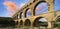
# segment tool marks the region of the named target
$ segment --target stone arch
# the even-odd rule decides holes
[[[16,16],[17,20],[18,18],[18,13]]]
[[[58,15],[55,19],[54,23],[54,27],[56,27],[60,26],[60,22],[59,24],[60,20],[60,15]]]
[[[34,27],[38,27],[42,26],[47,27],[48,24],[47,21],[41,22],[43,21],[38,21],[42,18],[45,18],[43,17],[38,17],[34,20],[33,25]],[[42,23],[43,23],[43,24],[42,25]]]
[[[17,19],[21,18],[20,17],[18,13],[17,15]]]
[[[33,13],[34,17],[35,15],[35,10],[38,5],[43,2],[46,3],[48,3],[44,0],[40,1],[34,6]]]
[[[24,21],[20,20],[20,26],[23,26],[23,22]]]
[[[35,0],[33,2],[37,1],[39,0]]]
[[[25,26],[30,26],[31,24],[30,20],[28,19],[26,19],[24,23]]]
[[[56,21],[58,21],[59,23],[60,19],[60,15],[58,15],[55,20]]]
[[[30,11],[30,16],[31,15],[31,11],[28,7],[25,11],[25,15],[24,13],[25,16],[23,17],[29,17],[27,15],[29,12],[27,11]]]
[[[17,26],[18,25],[18,21],[16,21]]]
[[[22,11],[20,14],[20,18],[23,18],[21,17],[22,15]]]
[[[24,16],[22,11],[20,14],[20,18],[23,18]]]

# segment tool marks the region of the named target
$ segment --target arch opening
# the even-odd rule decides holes
[[[21,17],[22,11],[20,14],[20,19]]]
[[[25,13],[25,17],[27,17],[27,18],[31,16],[31,9],[27,8],[29,9],[26,9]]]
[[[16,25],[18,25],[18,21],[16,21]]]
[[[35,19],[33,23],[33,26],[36,27],[42,27],[40,26],[47,27],[48,25],[48,24],[47,20],[43,17],[39,17]]]
[[[33,13],[35,16],[43,13],[47,13],[48,11],[48,3],[47,5],[46,1],[41,1],[37,3],[34,8]]]
[[[56,22],[60,22],[60,17],[59,15],[56,19]]]
[[[20,24],[20,26],[23,26],[23,21],[21,19]]]
[[[20,13],[20,18],[24,18],[23,12]]]
[[[16,16],[17,20],[19,16],[18,17],[18,13]]]
[[[25,21],[24,25],[27,26],[31,26],[31,23],[29,19],[25,20]]]
[[[17,16],[18,20],[20,18],[18,14]]]

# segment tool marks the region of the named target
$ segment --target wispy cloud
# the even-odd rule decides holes
[[[37,7],[35,11],[38,11],[42,9],[42,7]]]
[[[14,3],[10,1],[5,1],[3,4],[5,5],[7,9],[10,13],[7,15],[12,16],[13,16],[13,15],[18,9],[17,5]]]
[[[17,5],[14,3],[9,1],[5,1],[3,4],[6,6],[8,7],[6,7],[8,11],[13,12],[17,11],[18,9]]]
[[[19,7],[20,8],[25,5],[25,3],[18,4],[21,6],[18,7],[14,2],[8,1],[6,1],[2,4],[5,5],[7,10],[10,12],[9,15],[10,16],[12,16],[16,11],[17,13]],[[21,9],[19,9],[19,10],[20,10]]]

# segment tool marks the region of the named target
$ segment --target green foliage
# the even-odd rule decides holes
[[[59,23],[57,28],[60,29],[60,25]]]
[[[14,22],[12,18],[6,17],[0,17],[0,27],[4,27],[15,26],[16,23]]]
[[[56,22],[60,22],[60,18],[59,17],[56,21]]]

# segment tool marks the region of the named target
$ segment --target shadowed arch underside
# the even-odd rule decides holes
[[[27,8],[24,13],[25,16],[23,17],[27,18],[27,17],[31,16],[31,9],[29,8]],[[30,16],[28,16],[28,15],[29,15]]]
[[[60,22],[60,14],[58,17],[57,15],[56,22]]]
[[[33,25],[34,27],[38,27],[42,26],[47,27],[47,22],[38,21],[42,18],[44,17],[38,17],[34,20]]]
[[[20,26],[23,26],[23,21],[21,19],[20,24]]]
[[[22,18],[22,14],[23,12],[20,13],[20,18]]]
[[[30,20],[28,19],[26,19],[24,23],[25,26],[30,26],[31,24]]]

